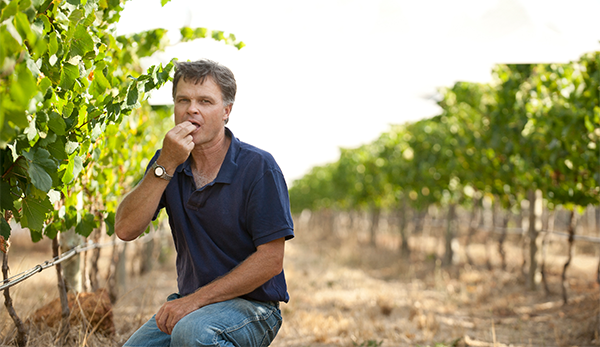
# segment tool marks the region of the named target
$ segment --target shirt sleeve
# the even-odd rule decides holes
[[[293,228],[293,222],[291,214],[288,190],[282,173],[278,170],[270,169],[257,181],[251,190],[249,199],[247,212],[248,228],[252,236],[255,247],[283,237],[288,240],[294,237]]]

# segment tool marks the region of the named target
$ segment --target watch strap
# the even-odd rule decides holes
[[[168,174],[163,166],[160,165],[155,161],[151,167],[151,169],[154,175],[159,178],[163,179],[167,181],[170,181],[173,176]],[[162,170],[162,174],[157,174],[157,173],[156,169],[159,168]]]

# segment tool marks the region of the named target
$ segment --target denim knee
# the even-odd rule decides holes
[[[204,325],[199,325],[198,322],[190,319],[181,319],[175,326],[171,334],[171,347],[190,346],[221,346],[218,341],[221,331],[212,326]]]
[[[244,300],[239,298],[224,302],[210,305],[192,313],[185,317],[176,324],[171,335],[171,346],[217,346],[221,347],[228,346],[269,346],[279,330],[282,321],[280,311],[276,306]]]

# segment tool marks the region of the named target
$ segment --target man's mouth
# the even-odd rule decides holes
[[[190,120],[189,121],[190,123],[196,127],[196,129],[192,132],[194,132],[198,131],[201,127],[202,126],[198,123],[194,121]]]

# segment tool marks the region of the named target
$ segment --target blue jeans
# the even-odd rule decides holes
[[[280,328],[282,323],[281,313],[278,307],[278,303],[267,303],[238,298],[227,301],[213,304],[201,308],[187,315],[176,324],[171,335],[164,333],[158,329],[154,316],[132,335],[123,347],[150,347],[208,346],[223,347],[227,346],[246,347],[265,347],[270,345]],[[168,301],[180,298],[180,294],[172,294],[166,299]]]

